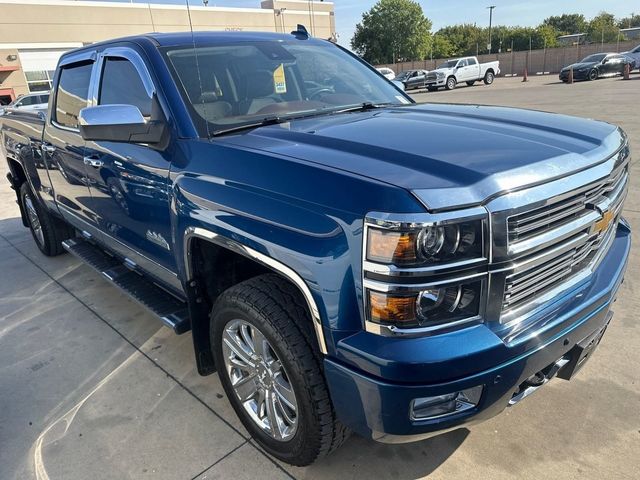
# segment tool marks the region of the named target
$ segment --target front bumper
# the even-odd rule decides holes
[[[585,80],[588,78],[588,74],[589,70],[585,70],[584,72],[574,70],[573,75],[574,80]],[[568,81],[569,77],[569,71],[562,71],[559,75],[559,79],[564,82]]]
[[[442,78],[431,79],[427,79],[425,82],[426,87],[444,87],[446,84],[446,77],[442,77]]]
[[[508,345],[485,324],[441,335],[411,339],[382,337],[362,332],[339,341],[337,358],[325,360],[325,372],[334,405],[341,421],[360,435],[383,442],[396,443],[415,441],[448,430],[490,418],[505,409],[519,387],[527,378],[553,364],[586,338],[605,327],[610,317],[610,307],[622,282],[630,248],[630,228],[621,221],[612,245],[600,264],[587,281],[555,300],[541,316],[540,328],[528,337]],[[483,384],[483,392],[477,407],[445,417],[426,420],[411,420],[410,406],[413,399],[441,395],[474,387]]]

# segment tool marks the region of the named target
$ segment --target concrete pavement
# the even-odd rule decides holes
[[[308,468],[293,468],[270,459],[250,440],[231,409],[216,376],[199,377],[195,370],[190,334],[177,337],[137,305],[69,255],[48,259],[39,253],[28,231],[21,224],[13,193],[3,181],[0,190],[0,479],[85,479],[280,478],[325,479],[388,478],[404,480],[422,478],[632,479],[640,477],[640,325],[636,314],[640,309],[640,255],[633,249],[627,276],[615,306],[616,316],[594,358],[571,383],[556,379],[529,399],[488,422],[414,444],[393,446],[383,445],[352,436],[342,448],[328,458]],[[415,94],[417,101],[499,104],[533,108],[607,120],[621,125],[630,136],[637,159],[640,154],[640,74],[625,82],[613,79],[570,85],[557,84],[554,77],[532,77],[524,86],[519,79],[497,79],[493,86],[462,87],[452,92]],[[631,187],[624,213],[636,232],[640,227],[640,167],[633,161]],[[0,160],[2,179],[7,166]]]

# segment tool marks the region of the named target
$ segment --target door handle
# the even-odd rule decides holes
[[[96,168],[102,167],[104,163],[104,162],[94,157],[90,156],[85,156],[83,159],[83,163],[86,165]]]
[[[51,155],[55,152],[56,148],[54,145],[43,143],[41,146],[41,151],[46,155]]]

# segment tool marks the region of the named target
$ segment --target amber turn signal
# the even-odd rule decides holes
[[[391,296],[384,293],[369,291],[369,318],[376,323],[391,323],[395,324],[412,323],[416,321],[416,296],[403,297]]]
[[[384,263],[401,264],[415,263],[417,261],[416,246],[416,232],[407,232],[389,231],[372,228],[368,231],[367,248],[367,259],[372,261]]]

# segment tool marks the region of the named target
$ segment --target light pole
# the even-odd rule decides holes
[[[489,55],[491,53],[492,37],[492,13],[494,8],[495,10],[496,6],[494,5],[490,5],[492,6],[485,7],[490,10],[489,32],[489,36],[488,51]]]

